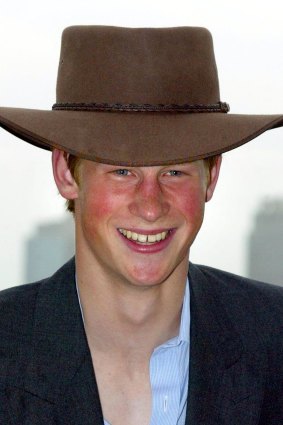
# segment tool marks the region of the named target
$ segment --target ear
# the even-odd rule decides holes
[[[220,171],[220,169],[222,161],[222,157],[220,154],[217,158],[215,163],[211,169],[209,175],[209,182],[206,191],[206,202],[210,201],[213,195],[218,179]]]
[[[60,194],[66,199],[70,200],[78,198],[78,186],[69,169],[68,166],[64,151],[56,149],[54,149],[52,153],[52,158],[53,176]]]

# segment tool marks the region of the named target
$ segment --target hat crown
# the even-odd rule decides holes
[[[164,28],[127,28],[100,26],[73,26],[65,29],[63,33],[57,85],[57,103],[79,103],[166,104],[212,104],[220,101],[218,78],[211,34],[207,29],[194,27]]]

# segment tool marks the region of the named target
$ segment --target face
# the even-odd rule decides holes
[[[101,164],[83,160],[80,166],[80,185],[73,184],[71,197],[75,199],[75,211],[77,250],[109,278],[119,280],[131,285],[152,286],[163,282],[179,270],[187,269],[189,250],[201,226],[203,219],[205,201],[211,198],[217,179],[220,163],[215,166],[210,179],[208,170],[203,161],[198,161],[180,165],[143,167],[124,167]]]

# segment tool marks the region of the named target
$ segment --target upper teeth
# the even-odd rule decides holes
[[[164,231],[160,233],[148,235],[136,233],[129,230],[123,229],[119,228],[121,229],[118,229],[123,235],[129,239],[143,243],[154,243],[158,241],[163,240],[165,239],[169,232],[170,231]]]

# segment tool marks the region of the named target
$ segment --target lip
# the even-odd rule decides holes
[[[128,239],[120,233],[117,228],[117,232],[119,236],[126,245],[129,248],[133,251],[144,254],[151,254],[159,252],[165,249],[171,242],[177,229],[173,228],[168,229],[163,229],[145,230],[141,229],[125,228],[125,230],[130,230],[130,231],[146,235],[150,235],[163,232],[169,230],[169,234],[166,239],[162,240],[158,242],[147,245],[140,244],[135,241]]]

